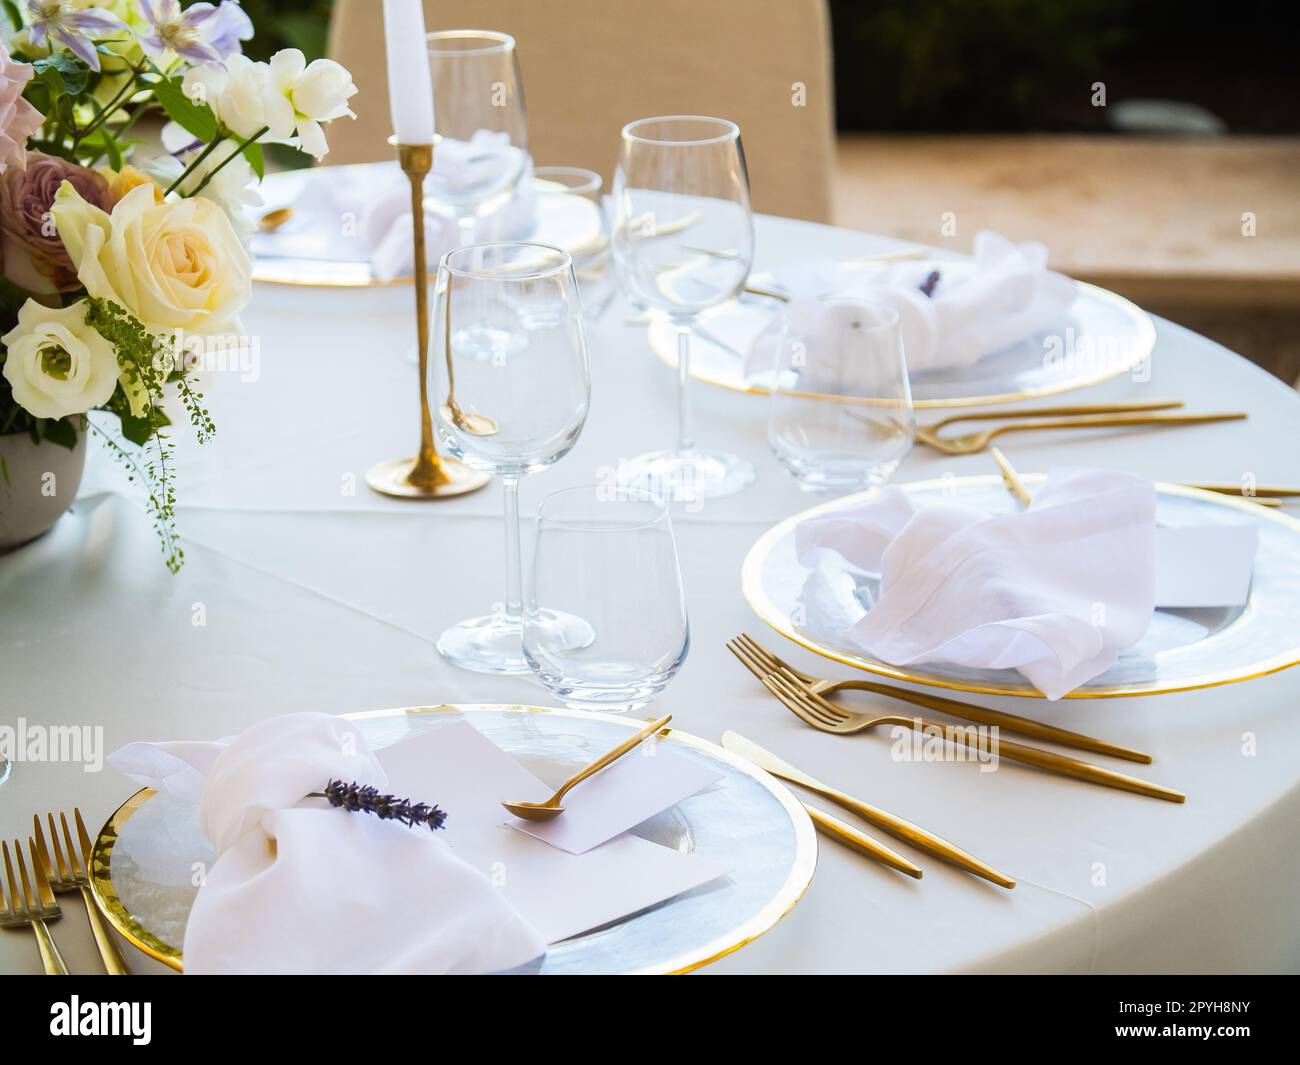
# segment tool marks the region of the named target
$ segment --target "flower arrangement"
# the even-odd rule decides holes
[[[352,77],[340,64],[286,49],[259,63],[241,53],[254,28],[237,0],[181,5],[180,0],[0,0],[0,418],[0,435],[26,433],[34,443],[73,449],[83,431],[99,439],[146,489],[148,505],[170,570],[184,563],[175,528],[171,422],[163,408],[164,389],[173,388],[201,443],[216,430],[194,381],[195,346],[207,339],[242,337],[239,315],[252,297],[247,206],[259,202],[253,189],[263,172],[263,143],[283,143],[321,159],[328,150],[323,124],[351,113]],[[152,142],[140,132],[151,124],[159,128]]]

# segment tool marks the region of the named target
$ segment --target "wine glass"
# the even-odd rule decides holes
[[[746,165],[738,125],[724,119],[695,116],[645,118],[625,126],[613,187],[613,253],[617,275],[629,298],[638,306],[669,319],[677,334],[678,439],[676,448],[638,456],[623,467],[624,482],[656,491],[678,502],[730,495],[754,480],[753,465],[729,453],[696,448],[692,434],[687,390],[692,324],[698,313],[735,297],[743,288],[752,263],[754,239]]]
[[[667,504],[649,492],[603,485],[569,489],[549,495],[538,508],[534,554],[527,594],[523,643],[525,657],[540,682],[570,708],[619,712],[643,707],[659,695],[679,670],[689,650],[689,626],[675,542]],[[590,636],[580,644],[549,621],[556,614],[582,618],[590,627]]]
[[[441,139],[434,153],[434,165],[426,186],[434,201],[446,206],[456,219],[461,247],[473,243],[478,219],[506,205],[529,164],[526,113],[514,37],[500,32],[480,30],[449,30],[429,33],[426,37],[436,109],[436,127]]]
[[[584,168],[564,166],[539,166],[532,170],[544,223],[562,228],[574,243],[564,242],[573,257],[587,319],[593,322],[601,317],[614,296],[610,255],[610,239],[608,217],[602,200],[603,180],[599,174]]]
[[[570,255],[558,249],[535,243],[503,242],[472,245],[448,252],[440,262],[436,284],[431,361],[437,406],[436,429],[448,452],[472,467],[497,473],[505,488],[506,586],[505,604],[491,614],[467,620],[443,632],[436,645],[440,653],[454,664],[479,672],[522,673],[529,671],[521,647],[521,585],[518,486],[520,476],[546,468],[567,454],[578,438],[587,417],[590,398],[589,363],[577,284]],[[590,638],[590,629],[573,618],[551,618],[577,644]],[[486,330],[497,340],[487,353],[474,341]]]
[[[770,400],[769,441],[779,461],[810,491],[846,491],[881,487],[913,447],[915,426],[898,311],[890,306],[852,298],[835,298],[800,305],[789,312],[778,348]]]

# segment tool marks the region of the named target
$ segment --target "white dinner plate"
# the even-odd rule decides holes
[[[1300,663],[1300,521],[1241,499],[1176,485],[1157,484],[1157,521],[1166,525],[1251,522],[1260,532],[1248,602],[1243,607],[1156,611],[1151,627],[1139,643],[1123,652],[1110,669],[1066,695],[1065,699],[1155,695],[1247,680]],[[810,571],[795,556],[795,529],[802,520],[862,505],[867,493],[840,498],[790,517],[764,534],[750,550],[743,564],[742,585],[745,597],[760,619],[784,636],[828,658],[896,680],[967,692],[1043,698],[1016,670],[988,670],[931,662],[919,668],[892,666],[851,647],[806,631],[796,622],[798,598]],[[939,504],[967,506],[993,515],[1011,512],[1018,505],[997,475],[940,479],[899,485],[920,506]],[[864,606],[869,604],[875,581],[864,581],[857,591]],[[1025,475],[1027,485],[1042,483],[1043,475]]]
[[[1084,388],[1129,372],[1144,373],[1155,343],[1155,328],[1148,314],[1123,297],[1086,283],[1076,282],[1077,295],[1060,330],[1034,336],[961,368],[929,370],[909,375],[914,405],[919,408],[959,407],[1014,401]],[[783,305],[780,300],[747,294],[700,316],[691,343],[691,377],[733,391],[768,395],[772,371],[761,368],[747,375],[745,361],[756,337],[770,324]],[[653,319],[648,328],[651,347],[663,363],[676,367],[677,338],[672,323]],[[972,268],[966,259],[938,259],[921,262],[947,274]],[[752,275],[750,287],[768,290],[776,285],[769,274]]]
[[[544,958],[522,970],[544,974],[678,973],[692,970],[724,956],[772,928],[800,899],[812,876],[818,851],[812,823],[800,803],[782,784],[731,752],[674,728],[663,738],[687,757],[703,761],[722,776],[720,781],[634,829],[636,835],[674,849],[717,861],[731,870],[726,876],[612,924],[550,946]],[[100,832],[93,852],[91,884],[97,904],[117,930],[135,946],[175,969],[181,969],[185,924],[196,892],[194,869],[210,867],[215,857],[199,828],[198,807],[143,788],[118,809]],[[555,785],[645,724],[637,718],[548,708],[478,704],[384,710],[351,715],[373,750],[466,719],[545,782]]]
[[[539,192],[536,198],[536,217],[530,231],[514,238],[558,247],[576,258],[599,248],[604,239],[603,221],[597,204],[578,195],[557,195]],[[253,280],[271,284],[353,288],[411,284],[413,277],[405,276],[386,281],[375,278],[369,260],[261,254],[254,257]],[[376,164],[358,164],[346,166],[309,168],[269,174],[257,189],[264,202],[255,212],[257,218],[284,207],[294,211],[280,229],[284,233],[316,226],[339,226],[339,217],[314,218],[303,215],[304,190],[310,181],[329,180],[332,171],[345,178],[347,171],[363,172]],[[428,198],[425,209],[432,212],[436,205]],[[539,187],[549,187],[539,180]]]

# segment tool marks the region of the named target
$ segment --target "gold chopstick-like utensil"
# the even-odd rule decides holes
[[[544,821],[553,819],[563,812],[561,801],[564,795],[576,785],[592,776],[635,748],[666,725],[672,719],[670,713],[651,723],[567,779],[548,800],[540,803],[521,801],[508,801],[501,803],[509,812],[521,818],[534,821]]]
[[[956,436],[943,437],[931,431],[917,430],[916,440],[947,455],[964,455],[976,453],[985,449],[995,437],[1010,432],[1055,429],[1082,429],[1112,427],[1167,426],[1201,424],[1244,419],[1249,415],[1243,412],[1187,413],[1143,413],[1139,410],[1110,414],[1086,414],[1064,417],[1026,417],[984,430]]]
[[[1004,454],[998,447],[992,447],[991,453],[999,468],[1004,481],[1011,492],[1024,506],[1028,507],[1032,501],[1031,495],[1016,471]]]
[[[923,871],[900,854],[840,819],[805,802],[801,804],[809,815],[818,831],[855,851],[917,879],[923,878]]]
[[[825,697],[840,691],[863,691],[887,697],[984,725],[996,726],[1005,731],[1143,764],[1151,764],[1152,758],[1148,754],[1026,718],[945,697],[910,690],[867,680],[834,680],[818,678],[798,670],[758,644],[752,637],[743,633],[727,643],[727,648],[761,681],[770,673],[783,673],[802,683],[813,693]]]
[[[807,724],[821,731],[841,735],[855,734],[883,725],[897,725],[944,737],[947,741],[978,753],[1028,765],[1082,781],[1177,803],[1185,803],[1185,795],[1175,790],[1069,757],[999,738],[995,745],[982,735],[973,735],[961,726],[901,715],[869,715],[848,711],[812,693],[782,674],[770,674],[763,683],[779,701]]]
[[[33,815],[34,839],[40,863],[54,893],[81,892],[91,930],[107,973],[111,975],[130,975],[130,971],[112,938],[94,901],[89,885],[89,874],[91,866],[92,844],[79,809],[74,807],[74,818],[78,839],[75,845],[65,813],[61,812],[59,818],[67,853],[65,857],[53,814],[47,813],[53,858],[38,815]]]
[[[19,879],[15,878],[8,842],[0,841],[7,889],[0,883],[0,927],[10,928],[29,925],[36,937],[45,975],[68,975],[69,971],[45,923],[61,917],[61,910],[56,901],[41,866],[34,841],[29,838],[28,843],[34,871],[35,891],[29,878],[19,840],[14,840],[14,855],[19,871]],[[19,895],[19,880],[23,891]]]
[[[881,829],[907,841],[920,849],[953,863],[1004,888],[1015,888],[1015,880],[939,836],[898,816],[864,802],[819,781],[734,731],[726,731],[722,737],[722,745],[727,749],[739,754],[773,775],[806,788],[857,814]]]

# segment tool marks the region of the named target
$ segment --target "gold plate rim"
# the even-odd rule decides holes
[[[1091,387],[1113,379],[1130,369],[1131,365],[1149,357],[1154,349],[1156,341],[1155,325],[1149,314],[1133,302],[1118,294],[1087,282],[1074,281],[1081,293],[1087,293],[1102,302],[1114,305],[1131,319],[1138,331],[1137,353],[1126,366],[1123,360],[1116,360],[1116,367],[1069,383],[1019,391],[945,399],[913,400],[913,409],[952,409],[1008,403],[1056,395]],[[690,376],[693,380],[739,394],[768,396],[771,391],[754,385],[738,385],[721,377],[700,372],[697,365],[691,368]],[[665,345],[656,345],[651,341],[651,349],[660,362],[669,367],[675,367],[675,352]]]
[[[786,616],[762,588],[762,568],[774,545],[791,531],[798,522],[865,499],[871,492],[862,492],[832,500],[793,515],[767,530],[751,547],[742,564],[741,583],[744,598],[759,620],[787,639],[827,659],[897,681],[967,693],[1045,699],[1043,693],[1030,685],[973,683],[940,675],[894,666],[833,648],[796,632]],[[1138,697],[1204,689],[1254,679],[1300,664],[1300,635],[1294,647],[1263,662],[1174,683],[1152,683],[1076,689],[1064,695],[1062,699],[1089,699]],[[1275,521],[1300,534],[1300,520],[1239,498],[1181,485],[1153,481],[1159,493],[1200,499]],[[950,479],[936,478],[897,485],[905,490],[930,490],[952,484]],[[971,484],[1002,484],[1002,478],[997,474],[960,477],[955,480]],[[1026,484],[1041,483],[1045,474],[1021,475]]]
[[[707,754],[756,781],[780,803],[795,832],[795,853],[789,874],[777,893],[755,914],[726,935],[655,966],[634,971],[625,975],[675,975],[690,972],[712,963],[745,946],[776,926],[799,903],[812,879],[818,855],[816,833],[807,811],[785,785],[742,757],[694,734],[670,727],[668,739]],[[111,880],[111,853],[123,825],[156,791],[144,787],[125,800],[110,816],[94,841],[90,885],[95,904],[116,931],[139,950],[176,971],[184,971],[181,950],[162,941],[141,925],[122,903]],[[645,723],[635,717],[521,704],[492,704],[478,703],[377,709],[340,715],[348,721],[416,714],[493,712],[534,713],[602,721],[637,729]]]

